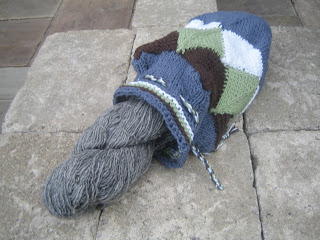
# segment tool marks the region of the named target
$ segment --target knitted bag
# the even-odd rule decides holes
[[[199,159],[203,161],[212,177],[214,178],[213,172],[201,152],[213,152],[229,134],[231,120],[245,111],[260,90],[266,74],[271,41],[271,31],[269,25],[261,18],[250,13],[238,12],[216,12],[202,15],[194,18],[183,28],[173,32],[158,40],[141,46],[135,51],[133,65],[137,73],[136,80],[121,87],[114,93],[114,104],[125,100],[129,96],[137,96],[148,102],[162,114],[169,129],[176,140],[176,144],[155,157],[161,161],[166,167],[182,167],[187,159],[190,148]],[[212,179],[219,189],[220,185],[216,179]]]

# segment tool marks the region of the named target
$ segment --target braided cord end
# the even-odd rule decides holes
[[[210,165],[209,164],[207,160],[197,147],[193,144],[192,143],[191,148],[193,153],[204,165],[210,176],[210,178],[215,185],[217,189],[222,190],[223,190],[223,187],[219,181],[216,177],[214,172]]]

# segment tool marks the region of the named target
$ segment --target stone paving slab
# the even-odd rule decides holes
[[[268,1],[262,0],[231,0],[227,1],[223,0],[217,0],[217,7],[219,11],[243,11],[250,12],[257,15],[262,16],[270,25],[277,26],[281,25],[282,26],[297,26],[302,25],[300,18],[297,15],[295,9],[292,4],[291,0],[266,0]]]
[[[42,40],[46,31],[50,24],[52,18],[45,18],[43,19],[34,19],[14,21],[0,21],[0,67],[21,66],[27,66],[35,51],[38,45]]]
[[[301,26],[302,24],[300,19],[297,15],[293,6],[290,0],[267,0],[269,1],[261,0],[242,0],[232,1],[217,0],[217,7],[219,11],[239,11],[250,12],[257,15],[262,16],[270,25],[277,26]]]
[[[61,239],[71,240],[78,239],[94,239],[96,232],[100,211],[91,210],[85,214],[73,219],[61,219],[50,215],[41,200],[40,194],[43,183],[47,177],[57,165],[67,159],[71,152],[76,140],[80,136],[77,134],[67,134],[63,133],[55,134],[43,134],[31,133],[21,134],[0,134],[0,160],[1,164],[0,173],[0,239],[31,239],[35,240],[46,239],[50,240]]]
[[[60,4],[62,0],[29,0],[27,1],[23,0],[0,0],[0,20],[16,19],[33,18],[53,17]]]
[[[195,157],[191,155],[184,167],[179,169],[167,169],[155,160],[149,170],[123,197],[120,201],[105,208],[101,216],[97,234],[97,239],[105,240],[110,239],[218,239],[260,239],[261,233],[256,195],[253,186],[253,175],[249,150],[246,135],[241,131],[236,133],[215,153],[208,157],[209,161],[225,188],[222,192],[217,190],[211,181],[202,163]]]
[[[0,68],[0,100],[13,99],[19,89],[23,86],[26,79],[29,68],[27,66],[26,68],[22,67],[23,68]]]
[[[186,24],[192,18],[196,16],[204,13],[217,11],[216,4],[215,0],[176,0],[178,1],[162,0],[157,1],[151,0],[138,0],[136,4],[135,10],[132,23],[132,27],[137,28],[155,26],[182,26]]]
[[[320,195],[320,163],[319,159],[320,147],[320,131],[293,131],[289,132],[279,132],[254,134],[249,139],[251,152],[256,166],[255,174],[258,196],[260,201],[261,213],[264,236],[264,240],[275,239],[294,239],[298,240],[302,239],[315,240],[319,239],[320,231],[320,209],[319,205]]]
[[[2,126],[3,121],[8,110],[11,104],[12,100],[0,100],[0,123]],[[2,128],[0,128],[0,135],[2,132]]]
[[[293,0],[295,8],[304,26],[320,28],[320,1],[318,0]]]
[[[42,130],[52,132],[60,131],[81,132],[94,122],[98,116],[112,104],[113,92],[126,80],[134,34],[131,30],[116,30],[114,31],[88,31],[61,33],[48,37],[29,71],[28,77],[24,86],[17,94],[6,116],[3,126],[3,132],[25,132]]]
[[[81,30],[98,29],[102,30],[109,29],[125,28],[129,28],[134,0],[97,0],[93,1],[89,0],[76,1],[72,0],[64,0],[56,15],[48,32],[49,35],[58,32],[62,32],[74,30]]]
[[[316,130],[320,129],[320,125],[319,121],[320,117],[320,87],[319,83],[320,77],[320,47],[319,43],[320,35],[320,30],[311,28],[289,27],[272,27],[273,37],[269,62],[269,67],[264,85],[260,93],[250,106],[245,114],[246,118],[246,129],[249,134],[257,132],[283,130],[297,130],[301,129],[310,130]]]
[[[302,26],[302,23],[299,17],[295,16],[277,16],[261,15],[261,17],[262,17],[268,22],[270,26]]]
[[[296,16],[295,11],[290,0],[235,0],[237,1],[231,0],[232,1],[217,0],[217,6],[219,11],[247,11],[256,14],[261,15],[288,16]]]

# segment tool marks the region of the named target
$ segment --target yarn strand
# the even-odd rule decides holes
[[[76,144],[70,158],[55,169],[44,185],[42,193],[42,198],[50,213],[56,216],[61,217],[78,215],[91,207],[103,207],[113,202],[121,197],[132,185],[136,180],[148,170],[154,153],[165,147],[167,143],[173,140],[160,113],[142,100],[131,98],[127,101],[114,105],[98,118],[96,122],[91,126],[81,135]]]

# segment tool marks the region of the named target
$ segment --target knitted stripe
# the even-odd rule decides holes
[[[181,106],[176,99],[158,87],[150,83],[145,82],[141,81],[135,81],[125,85],[129,86],[133,86],[147,89],[153,93],[159,98],[166,102],[170,107],[173,111],[178,120],[178,122],[182,127],[187,136],[187,138],[190,144],[193,140],[194,134],[185,116]]]
[[[222,94],[225,81],[225,67],[216,53],[212,51],[207,49],[203,49],[199,48],[200,49],[194,49],[186,50],[182,56],[188,60],[188,61],[195,69],[200,75],[203,88],[207,91],[211,91],[210,108],[215,108]]]
[[[192,36],[193,34],[201,36],[203,34],[203,30],[210,31],[221,31],[222,42],[223,44],[222,48],[222,52],[217,52],[217,48],[220,49],[218,46],[211,47],[212,43],[208,44],[207,41],[212,41],[208,39],[200,39],[201,43],[197,46],[192,46],[193,49],[197,48],[207,48],[211,49],[217,53],[221,58],[223,56],[222,61],[225,65],[233,67],[246,72],[252,74],[261,78],[263,71],[262,55],[260,51],[252,46],[249,42],[233,32],[228,30],[222,30],[219,22],[213,22],[206,24],[199,19],[195,19],[185,26],[185,30],[189,30],[193,29],[194,32],[189,33],[189,31],[185,32],[186,37],[188,40],[181,40],[186,42],[190,45],[189,41],[193,41],[197,37]],[[178,50],[181,44],[181,49],[185,43],[179,43],[181,35],[182,30],[179,30]],[[213,43],[215,44],[220,45],[220,41],[219,43]],[[206,44],[202,43],[205,40]]]
[[[219,22],[211,22],[207,24],[203,24],[205,23],[201,20],[199,19],[195,19],[191,21],[184,27],[187,28],[200,29],[202,30],[215,28],[219,27],[221,23]]]
[[[262,86],[265,78],[266,72],[268,65],[269,54],[272,36],[271,30],[267,22],[262,18],[249,13],[233,11],[232,12],[218,11],[220,12],[210,13],[204,14],[196,17],[189,22],[191,22],[195,20],[202,21],[204,25],[208,25],[213,22],[217,22],[221,23],[220,26],[223,30],[229,30],[241,37],[250,43],[255,49],[259,49],[261,53],[263,66],[263,71],[259,85]]]
[[[260,90],[260,85],[258,85],[256,90],[254,94],[251,99],[247,105],[242,111],[241,113],[244,113],[252,102],[256,96],[259,92]]]
[[[227,66],[226,73],[226,78],[227,80],[224,91],[218,103],[216,108],[210,110],[211,113],[218,114],[230,114],[236,116],[242,112],[247,106],[256,92],[256,90],[259,84],[259,78],[236,69]]]
[[[176,31],[170,33],[164,37],[158,40],[156,40],[153,42],[145,44],[137,48],[134,54],[134,58],[137,59],[139,59],[141,55],[142,52],[159,54],[164,51],[175,51],[177,48],[177,42],[179,35],[180,34]]]
[[[178,29],[179,35],[178,42],[177,53],[181,53],[184,54],[186,50],[191,49],[205,48],[210,49],[216,53],[221,57],[225,56],[224,55],[224,52],[222,38],[221,28],[217,28],[206,30],[202,30],[187,28],[183,28],[179,30]]]
[[[262,58],[261,54],[259,50],[254,48],[250,43],[238,35],[232,32],[224,30],[222,33],[225,52],[225,56],[221,59],[224,64],[261,78],[263,70]]]

